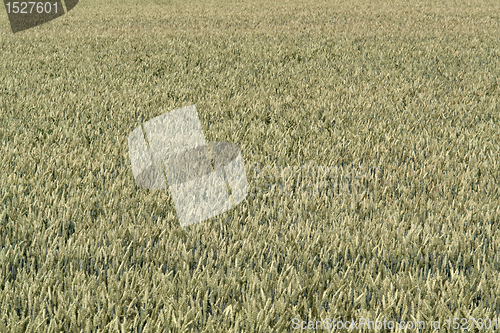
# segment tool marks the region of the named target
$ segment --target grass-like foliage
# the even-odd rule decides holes
[[[424,321],[431,332],[429,322],[441,320],[441,331],[453,331],[453,318],[465,318],[470,332],[481,330],[469,318],[500,320],[500,291],[500,4],[497,0],[289,1],[83,1],[65,16],[35,28],[12,35],[5,13],[0,21],[0,332],[287,332],[323,320]],[[140,190],[134,183],[126,142],[130,132],[145,121],[163,113],[195,103],[207,141],[232,142],[240,146],[247,169],[249,195],[238,207],[217,217],[186,228],[180,228],[170,191]],[[385,329],[363,327],[363,331],[390,331]]]

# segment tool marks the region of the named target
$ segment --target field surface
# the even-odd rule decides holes
[[[59,19],[13,35],[5,13],[0,20],[0,332],[284,332],[321,331],[335,320],[341,322],[366,320],[394,323],[394,328],[360,327],[362,332],[455,332],[458,324],[473,333],[500,324],[500,7],[498,0],[384,1],[355,0],[351,1],[94,1],[83,0],[73,10]],[[145,121],[166,112],[195,103],[207,141],[233,142],[241,148],[249,185],[249,196],[236,208],[204,222],[181,229],[169,191],[142,190],[135,185],[128,156],[128,133]],[[399,326],[404,322],[418,323],[421,329]],[[440,320],[440,330],[429,325]]]

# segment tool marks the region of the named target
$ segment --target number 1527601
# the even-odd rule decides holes
[[[58,6],[57,2],[53,3],[47,2],[8,2],[4,5],[6,5],[7,13],[10,14],[12,13],[17,14],[36,14],[34,13],[43,14],[51,14],[58,13]]]

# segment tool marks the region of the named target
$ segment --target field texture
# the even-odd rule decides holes
[[[6,13],[0,18],[0,332],[291,332],[332,327],[328,323],[366,320],[394,323],[392,327],[359,327],[362,332],[405,331],[400,322],[419,322],[420,330],[407,326],[406,332],[454,332],[454,321],[474,332],[500,324],[500,5],[497,0],[387,1],[355,0],[351,1],[90,1],[82,0],[75,9],[55,21],[12,35]],[[249,185],[249,196],[236,208],[210,220],[181,229],[169,191],[141,190],[135,185],[128,154],[128,133],[145,121],[163,113],[195,103],[207,141],[233,142],[242,149]],[[440,319],[440,330],[429,325]]]

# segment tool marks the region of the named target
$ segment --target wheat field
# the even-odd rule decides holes
[[[368,0],[237,1],[83,0],[64,17],[13,35],[5,13],[0,20],[0,332],[309,332],[316,331],[413,332],[495,331],[500,322],[500,84],[500,3],[495,0],[442,0],[438,1]],[[180,227],[170,192],[139,189],[134,182],[127,146],[128,133],[145,121],[166,112],[195,103],[207,141],[233,142],[241,148],[248,180],[248,196],[238,207],[207,221],[184,228]]]

